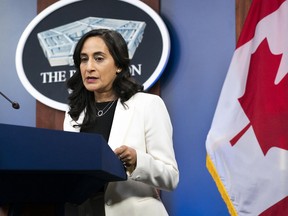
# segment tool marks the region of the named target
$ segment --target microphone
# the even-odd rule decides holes
[[[19,109],[20,107],[20,106],[17,102],[13,101],[15,102],[12,101],[5,95],[0,91],[0,94],[7,100],[11,103],[13,108],[15,109]]]

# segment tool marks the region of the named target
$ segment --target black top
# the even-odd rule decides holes
[[[82,130],[81,128],[80,132],[95,133],[97,133],[103,135],[103,136],[107,142],[109,138],[113,120],[116,107],[117,103],[117,100],[113,101],[105,102],[98,103],[95,103],[96,114],[97,113],[101,114],[99,115],[97,115],[96,121],[89,127]]]

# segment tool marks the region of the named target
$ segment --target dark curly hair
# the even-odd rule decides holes
[[[86,114],[82,124],[77,126],[85,127],[95,121],[96,115],[94,107],[95,101],[94,93],[86,89],[82,81],[80,69],[80,56],[83,45],[86,40],[91,37],[98,37],[102,39],[108,48],[109,51],[114,60],[116,67],[121,69],[121,72],[117,73],[117,75],[113,83],[113,89],[116,95],[120,100],[123,106],[125,106],[125,101],[129,100],[134,94],[140,91],[143,91],[143,86],[137,83],[131,76],[129,69],[130,62],[127,45],[124,39],[121,34],[116,31],[107,29],[96,29],[88,32],[81,37],[76,46],[74,51],[73,58],[76,71],[72,77],[67,81],[67,87],[72,91],[68,98],[68,104],[70,107],[69,114],[74,121],[78,120],[80,114],[86,107]]]

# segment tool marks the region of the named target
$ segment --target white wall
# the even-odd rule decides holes
[[[1,27],[0,36],[0,91],[3,93],[13,101],[17,101],[20,105],[20,109],[18,110],[13,109],[10,103],[0,96],[0,123],[29,126],[35,126],[35,119],[36,101],[24,88],[17,75],[15,63],[15,56],[17,44],[23,31],[31,20],[36,16],[37,12],[36,8],[37,4],[37,0],[0,0],[0,29]]]
[[[161,14],[169,29],[172,41],[172,50],[169,63],[161,81],[162,96],[167,106],[171,116],[174,128],[174,146],[180,170],[180,183],[178,188],[172,193],[164,193],[164,199],[167,207],[172,216],[222,216],[229,215],[226,207],[205,165],[206,154],[205,141],[208,131],[210,127],[220,92],[231,60],[235,45],[235,1],[227,0],[161,0]]]

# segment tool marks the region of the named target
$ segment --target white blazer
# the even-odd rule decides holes
[[[122,145],[126,145],[135,149],[137,153],[137,165],[133,173],[127,173],[128,177],[128,181],[112,182],[108,184],[105,194],[105,210],[106,216],[129,215],[134,216],[160,216],[168,215],[159,196],[159,190],[171,191],[177,187],[179,180],[179,172],[173,148],[172,131],[172,127],[169,115],[165,105],[162,99],[156,95],[145,93],[137,93],[126,102],[127,107],[124,107],[118,99],[108,143],[112,150]],[[64,123],[64,130],[79,132],[79,129],[72,127],[76,123],[66,112]],[[84,111],[80,116],[77,122],[82,123],[84,116]]]

